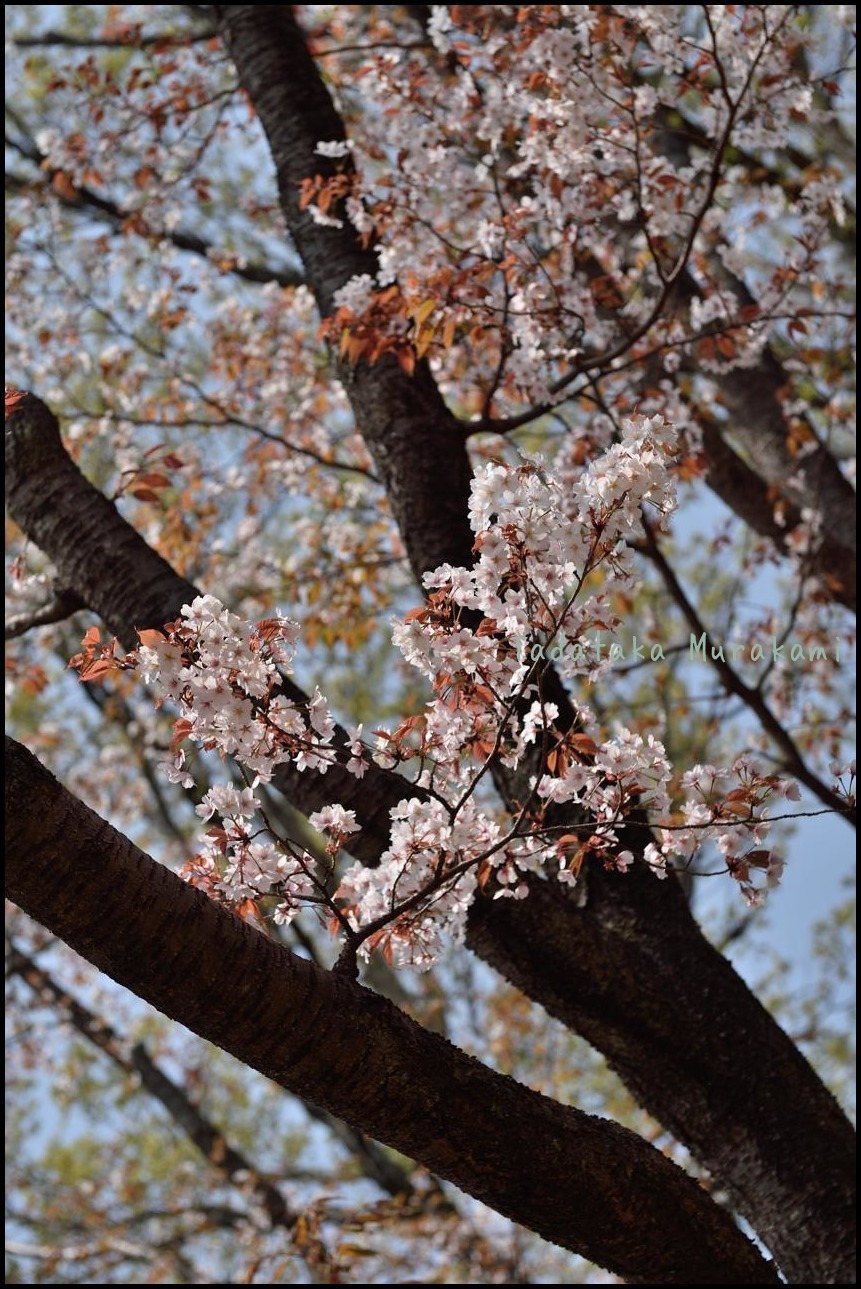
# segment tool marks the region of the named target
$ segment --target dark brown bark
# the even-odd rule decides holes
[[[793,380],[770,345],[754,365],[711,373],[721,402],[730,414],[725,428],[719,428],[707,412],[703,418],[706,450],[712,462],[707,481],[721,499],[756,531],[772,538],[779,552],[785,549],[788,534],[800,520],[802,507],[820,514],[823,528],[817,544],[804,555],[807,568],[818,575],[835,599],[856,610],[856,495],[826,446],[820,443],[812,453],[794,453],[783,402]],[[680,169],[690,163],[692,146],[710,150],[713,144],[697,123],[679,115],[680,105],[657,110],[654,142]],[[795,198],[805,182],[791,176],[795,173],[803,176],[813,157],[789,144],[778,151],[775,165],[736,147],[737,159],[747,168],[751,184],[781,184]],[[743,309],[759,305],[744,281],[728,269],[719,252],[710,255],[709,270]],[[701,294],[694,275],[688,270],[677,281],[671,307],[687,306]],[[852,168],[838,126],[826,127],[829,143]],[[776,494],[785,501],[784,529],[774,531],[773,519]],[[832,232],[836,240],[854,246],[854,233],[835,222]],[[816,431],[808,419],[807,429],[813,439]],[[686,369],[696,371],[696,364],[688,359]],[[821,137],[813,147],[813,155],[824,141]],[[715,442],[715,435],[723,435],[725,441]]]
[[[6,496],[10,511],[28,537],[45,552],[63,550],[57,591],[73,593],[84,604],[94,609],[129,649],[137,645],[136,628],[161,627],[199,592],[153,551],[103,494],[88,482],[63,447],[57,420],[41,400],[28,395],[19,402],[5,424]],[[167,618],[162,615],[166,605],[171,611]]]
[[[555,888],[539,883],[527,905],[475,909],[469,939],[491,962],[555,1014],[592,1039],[649,1107],[725,1182],[762,1235],[778,1249],[789,1274],[840,1281],[846,1244],[846,1125],[833,1103],[784,1039],[769,1072],[750,1068],[750,1048],[768,1049],[777,1030],[722,960],[706,945],[686,913],[645,874],[615,880],[598,873],[590,884],[588,905],[575,910]],[[137,563],[144,555],[127,534],[106,544],[124,554],[122,577],[92,577],[92,564],[78,558],[83,543],[90,552],[107,549],[94,536],[120,519],[107,501],[89,511],[77,480],[48,498],[26,469],[12,488],[27,515],[18,521],[54,558],[65,549],[74,576],[84,584],[84,594],[122,634],[132,625],[156,625],[175,615],[176,581],[169,583],[162,560],[157,569]],[[383,449],[392,415],[401,417],[388,482],[394,494],[423,501],[415,514],[433,513],[440,501],[462,496],[462,484],[448,490],[443,470],[430,489],[409,444],[423,442],[422,398],[409,398],[416,386],[396,368],[362,369],[362,389],[352,391],[360,423],[378,413],[370,432]],[[444,558],[463,563],[464,520],[456,527],[438,525],[430,540],[415,520],[410,525],[413,564],[419,570]],[[286,787],[298,804],[312,810],[341,793],[331,773],[314,788],[308,775]],[[654,928],[667,926],[686,953],[685,966],[668,954]],[[72,520],[87,514],[92,529],[85,533],[55,521],[66,504]],[[54,473],[59,461],[50,453],[26,464]],[[816,1200],[838,1185],[840,1194],[828,1209]],[[400,523],[410,524],[410,504],[398,505]],[[767,1123],[759,1115],[763,1101],[775,1108]],[[28,435],[17,436],[18,452],[26,454]],[[388,806],[379,804],[376,822],[384,825]],[[664,989],[673,1007],[654,1003]],[[165,598],[154,608],[153,582]],[[799,1182],[801,1158],[808,1182]],[[357,794],[367,800],[367,779]],[[191,598],[187,582],[180,595]]]
[[[767,350],[755,368],[737,369],[718,379],[721,399],[729,414],[728,438],[737,444],[762,480],[786,495],[788,499],[823,516],[824,527],[829,543],[845,552],[840,562],[846,569],[844,576],[855,580],[856,527],[857,523],[856,496],[833,456],[819,443],[811,453],[792,456],[788,444],[788,428],[779,395],[788,383],[786,374],[775,357]]]
[[[524,1226],[636,1283],[779,1284],[777,1274],[698,1184],[632,1132],[550,1100],[486,1068],[351,979],[321,970],[269,940],[157,864],[63,788],[26,748],[6,738],[6,890],[8,897],[116,981],[261,1073],[398,1149]],[[105,925],[121,932],[106,937]]]
[[[834,458],[821,443],[811,452],[794,455],[790,450],[790,434],[781,399],[791,380],[774,354],[767,348],[756,365],[712,374],[729,417],[726,426],[720,426],[707,413],[703,421],[704,446],[711,463],[706,480],[720,498],[757,532],[772,538],[778,551],[784,552],[790,532],[800,521],[802,507],[818,513],[822,519],[822,531],[805,556],[806,567],[820,578],[831,596],[856,611],[856,494]],[[743,308],[757,304],[740,279],[720,269],[716,256],[714,264]],[[689,272],[677,283],[674,304],[688,306],[700,293]],[[783,526],[775,532],[774,513],[778,497],[784,502]]]
[[[770,540],[780,554],[789,554],[791,534],[801,521],[801,512],[790,500],[782,498],[782,524],[775,519],[775,501],[771,486],[739,456],[726,440],[712,415],[702,407],[695,407],[695,413],[703,432],[703,449],[708,462],[705,480],[715,495],[755,533]],[[804,570],[820,578],[829,595],[855,613],[857,605],[855,554],[826,531],[816,545],[803,556]]]
[[[500,901],[475,907],[467,943],[527,994],[535,977],[542,981],[542,1004],[589,1040],[606,1058],[636,1098],[703,1162],[775,1255],[791,1283],[854,1283],[854,1134],[844,1115],[798,1051],[730,966],[706,941],[688,913],[680,887],[659,883],[641,868],[622,877],[597,871],[590,874],[587,905],[575,910],[564,904],[552,911],[553,889],[546,885],[543,901]]]
[[[320,226],[300,204],[301,183],[306,178],[353,172],[349,158],[330,160],[315,154],[317,142],[345,140],[344,125],[312,59],[290,6],[216,6],[227,46],[236,64],[241,82],[260,118],[274,161],[281,206],[322,317],[333,312],[333,294],[354,276],[376,274],[378,264],[374,250],[362,246],[341,205],[334,203],[330,211],[343,219],[341,228]],[[403,538],[415,576],[444,562],[463,563],[459,555],[473,543],[467,513],[471,473],[461,424],[448,410],[425,363],[419,363],[410,377],[390,354],[372,367],[340,365],[339,372]]]
[[[579,908],[546,889],[515,908],[475,906],[468,940],[488,961],[555,1014],[597,1044],[649,1111],[672,1130],[725,1186],[792,1279],[845,1282],[852,1277],[851,1229],[854,1200],[854,1138],[838,1107],[794,1047],[718,953],[704,939],[676,888],[641,871],[622,877],[591,873],[586,906]],[[355,274],[369,271],[367,256],[347,223],[340,229],[321,228],[296,213],[295,194],[311,155],[317,139],[344,137],[334,112],[289,7],[218,6],[226,43],[272,147],[285,216],[324,314],[335,291]],[[466,526],[464,503],[469,474],[466,452],[444,428],[445,414],[424,368],[411,380],[393,363],[360,366],[344,377],[359,429],[368,438],[417,577],[443,560],[462,565],[471,563],[471,534]],[[422,527],[427,512],[461,516],[440,541],[437,525]],[[497,782],[510,805],[521,792],[518,784],[500,777]],[[447,469],[438,468],[441,444]]]

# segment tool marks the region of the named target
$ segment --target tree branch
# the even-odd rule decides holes
[[[46,603],[36,608],[12,615],[5,619],[5,639],[9,640],[25,634],[35,627],[54,624],[63,621],[85,606],[75,594],[58,588],[51,595]]]
[[[791,455],[788,430],[780,393],[791,384],[790,377],[770,348],[766,348],[756,366],[711,373],[729,416],[727,436],[736,441],[762,480],[784,492],[790,501],[821,513],[826,540],[843,552],[839,573],[855,582],[856,527],[856,495],[831,453],[818,441],[808,421],[808,427],[817,444],[812,451]],[[740,308],[756,306],[756,301],[742,280],[731,274],[715,255],[709,263],[726,287],[738,300]],[[678,303],[688,306],[700,291],[688,272],[678,281]]]
[[[177,229],[171,230],[153,228],[146,223],[142,212],[124,212],[118,204],[85,186],[76,186],[74,196],[68,195],[64,189],[49,187],[53,197],[67,208],[88,214],[111,226],[116,231],[132,231],[154,242],[167,241],[178,249],[191,253],[212,263],[217,248],[211,243],[195,234]],[[273,282],[285,288],[303,285],[303,275],[296,270],[282,269],[260,262],[241,262],[237,260],[230,263],[229,273],[246,281],[262,284]],[[7,170],[5,174],[5,191],[17,194],[50,186],[45,178],[28,180]],[[18,142],[7,137],[6,142],[36,164],[42,164],[45,159],[35,148],[24,147]],[[58,172],[50,171],[49,179]]]
[[[52,29],[34,36],[20,35],[12,38],[12,43],[19,48],[59,47],[73,49],[145,49],[154,47],[160,51],[210,41],[217,33],[213,27],[198,32],[176,33],[160,33],[146,36],[136,30],[129,37],[76,37],[65,32]]]
[[[317,143],[345,140],[344,126],[310,54],[290,6],[215,6],[225,41],[236,65],[240,81],[257,111],[273,157],[281,205],[320,312],[325,319],[332,311],[335,292],[352,278],[364,274],[375,275],[378,265],[373,248],[363,246],[340,201],[333,203],[328,213],[341,219],[341,227],[320,226],[299,203],[303,178],[352,174],[350,157],[332,159],[316,154]],[[412,568],[418,579],[424,570],[446,562],[458,563],[457,553],[473,544],[466,511],[471,474],[460,422],[449,412],[425,362],[418,362],[412,377],[402,370],[393,354],[372,365],[338,363],[338,372],[401,531]]]
[[[57,570],[58,581],[105,622],[128,650],[137,646],[137,629],[160,628],[178,617],[183,606],[202,593],[155,552],[100,491],[85,478],[63,447],[56,418],[40,399],[28,394],[7,418],[5,435],[6,499],[10,515],[33,542],[50,557]],[[414,790],[401,778],[372,767],[361,781],[335,763],[324,776],[317,771],[299,772],[293,765],[279,767],[273,784],[307,815],[337,799],[347,808],[355,809],[364,828],[351,845],[351,853],[364,862],[376,862],[389,840],[389,810]],[[281,682],[285,696],[300,706],[310,699],[288,676]],[[347,732],[338,726],[333,737],[337,748],[349,746]]]
[[[755,716],[782,755],[782,766],[802,783],[825,805],[855,826],[855,812],[847,804],[845,799],[831,790],[828,785],[810,770],[792,738],[771,710],[759,690],[748,686],[729,663],[711,651],[709,638],[709,662],[718,676],[726,692],[735,694]],[[706,627],[665,557],[649,524],[644,520],[645,539],[637,548],[648,557],[658,570],[669,592],[697,639],[703,634],[708,635]]]
[[[801,513],[791,501],[785,502],[783,526],[774,519],[774,499],[769,486],[734,450],[725,439],[713,417],[707,409],[698,406],[693,409],[703,432],[703,444],[709,463],[705,481],[711,489],[752,531],[770,539],[777,550],[785,555],[789,553],[789,535],[802,519]],[[826,532],[820,544],[802,557],[804,567],[821,579],[832,596],[855,613],[857,600],[855,558]]]

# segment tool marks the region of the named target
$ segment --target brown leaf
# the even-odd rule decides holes
[[[145,629],[136,631],[139,638],[141,645],[150,648],[156,648],[165,641],[166,637],[163,632],[156,629]]]
[[[598,753],[598,746],[592,738],[584,733],[574,733],[568,735],[568,743],[573,746],[575,750],[581,753],[582,755],[593,756]]]
[[[108,657],[109,658],[102,658],[87,665],[81,670],[80,679],[85,682],[89,682],[97,679],[109,672],[120,669],[120,664],[117,659]]]
[[[70,202],[76,202],[78,199],[78,192],[69,176],[66,172],[58,170],[54,173],[51,183],[52,188],[57,195],[63,200]]]

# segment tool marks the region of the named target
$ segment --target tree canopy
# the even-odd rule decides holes
[[[821,986],[804,1001],[749,987],[730,963],[733,945],[753,939],[787,861],[854,825],[853,688],[855,585],[852,35],[846,6],[7,6],[7,871],[11,1089],[8,1283],[570,1283],[610,1276],[634,1283],[854,1283],[854,1134],[844,1111],[847,904],[820,933]],[[730,891],[721,913],[700,916],[703,888]]]

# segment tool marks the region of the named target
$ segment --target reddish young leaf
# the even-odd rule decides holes
[[[138,629],[137,632],[141,645],[155,649],[167,639],[163,632],[156,629]]]

